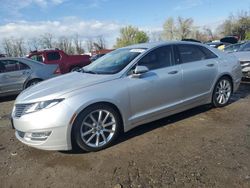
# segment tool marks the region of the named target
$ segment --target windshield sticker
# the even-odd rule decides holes
[[[144,49],[131,49],[130,52],[138,53],[142,53],[146,50]]]

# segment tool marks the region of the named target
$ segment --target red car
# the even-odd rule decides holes
[[[46,64],[58,64],[60,69],[58,72],[62,73],[62,74],[77,70],[78,69],[87,65],[90,64],[90,56],[88,55],[69,55],[64,52],[64,51],[57,49],[47,49],[49,50],[33,51],[27,56],[27,57],[32,59],[38,61],[42,62]]]

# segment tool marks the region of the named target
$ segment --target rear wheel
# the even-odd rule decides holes
[[[43,80],[38,79],[34,79],[34,80],[29,81],[26,85],[25,89],[32,86],[37,84],[38,83],[42,81]]]
[[[87,108],[79,115],[74,124],[73,131],[73,138],[76,144],[82,149],[86,151],[98,151],[107,147],[111,146],[115,140],[118,136],[121,130],[122,122],[118,112],[110,106],[105,104],[96,104],[98,105],[91,106]]]
[[[230,79],[227,77],[222,77],[216,84],[213,94],[213,98],[212,102],[215,107],[222,107],[226,106],[229,102],[233,91],[232,83]]]

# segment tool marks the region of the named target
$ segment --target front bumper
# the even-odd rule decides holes
[[[244,78],[250,78],[250,62],[248,61],[246,62],[241,62],[242,71],[243,77]]]
[[[250,78],[250,66],[248,67],[246,67],[242,69],[243,77],[246,78]]]
[[[69,150],[72,148],[71,143],[71,127],[70,123],[72,118],[74,114],[70,107],[68,105],[61,103],[51,108],[28,114],[24,115],[19,118],[15,117],[13,111],[12,115],[13,125],[16,130],[15,134],[17,139],[23,143],[29,146],[40,149],[47,150]],[[31,135],[40,135],[43,133],[50,133],[45,137],[31,137]]]

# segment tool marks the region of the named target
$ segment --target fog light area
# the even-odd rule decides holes
[[[25,133],[24,138],[24,139],[28,140],[37,141],[44,141],[51,135],[51,131],[47,131],[45,132],[37,132],[29,133]]]

